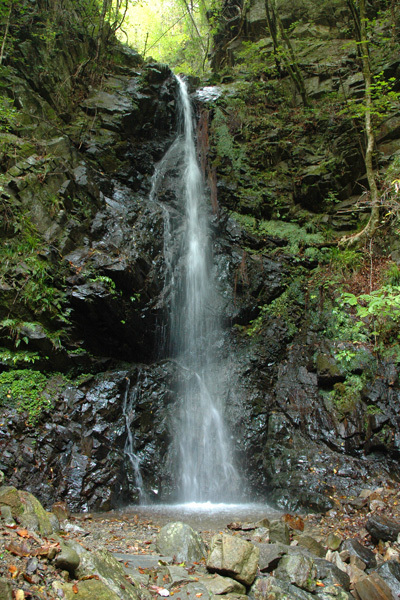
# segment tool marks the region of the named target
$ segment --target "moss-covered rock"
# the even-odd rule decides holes
[[[20,525],[30,530],[36,531],[45,536],[50,535],[59,529],[58,521],[54,517],[51,519],[49,515],[38,500],[33,495],[26,491],[22,491],[10,486],[3,486],[0,490],[0,503],[10,507],[12,516]]]

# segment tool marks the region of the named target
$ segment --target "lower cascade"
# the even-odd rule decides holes
[[[176,192],[177,206],[173,207],[163,204],[165,219],[165,259],[166,269],[165,288],[168,305],[168,353],[177,363],[181,377],[176,391],[178,402],[174,417],[170,462],[177,488],[177,500],[181,502],[208,502],[235,501],[239,487],[239,476],[234,462],[233,451],[224,416],[226,408],[224,400],[226,389],[221,389],[224,379],[222,362],[217,350],[221,342],[222,331],[218,314],[218,297],[212,273],[212,256],[209,232],[209,221],[201,172],[197,162],[192,109],[185,81],[177,77],[179,94],[180,116],[178,137],[159,164],[153,178],[152,198],[156,199],[164,176],[169,169],[179,169],[179,188]]]

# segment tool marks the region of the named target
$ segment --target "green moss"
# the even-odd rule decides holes
[[[360,403],[362,391],[365,385],[366,379],[365,375],[349,375],[343,383],[335,383],[333,392],[329,392],[330,399],[334,408],[340,417],[343,417],[355,410],[356,406]]]
[[[5,406],[15,406],[19,412],[28,412],[28,424],[34,424],[38,419],[43,411],[51,407],[51,400],[43,394],[48,381],[47,376],[37,371],[29,370],[12,370],[0,374],[0,405]]]
[[[283,294],[270,303],[259,307],[260,311],[259,315],[255,320],[251,321],[250,326],[246,331],[248,335],[253,336],[261,331],[266,321],[271,317],[283,320],[287,329],[288,336],[291,337],[297,332],[298,328],[297,324],[300,314],[304,309],[304,282],[301,277],[297,277],[290,284]]]

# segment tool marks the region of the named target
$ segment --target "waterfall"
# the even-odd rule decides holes
[[[141,379],[141,373],[139,370],[137,382],[135,386],[131,388],[129,379],[126,377],[126,384],[123,397],[123,402],[122,407],[127,435],[124,447],[124,453],[129,466],[127,470],[129,472],[133,475],[133,479],[132,483],[139,497],[140,502],[146,502],[146,495],[144,491],[142,475],[141,474],[139,458],[135,452],[135,443],[132,431],[132,422],[135,415],[135,406],[140,393]]]
[[[157,167],[153,180],[151,198],[157,199],[164,178],[169,169],[177,171],[175,178],[179,183],[175,193],[177,206],[171,206],[161,201],[165,216],[164,248],[166,272],[165,285],[165,295],[168,299],[169,343],[168,353],[180,367],[181,379],[178,385],[176,407],[174,418],[171,459],[178,488],[178,500],[185,502],[209,502],[234,501],[237,496],[239,478],[234,462],[230,439],[225,422],[225,401],[229,391],[225,388],[220,355],[222,334],[218,310],[219,301],[212,272],[212,254],[209,233],[209,216],[207,208],[201,171],[197,162],[192,108],[185,81],[177,77],[179,93],[180,115],[180,134]]]

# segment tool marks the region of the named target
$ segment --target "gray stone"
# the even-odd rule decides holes
[[[168,572],[170,581],[169,582],[169,587],[173,587],[179,584],[185,583],[189,583],[193,581],[199,579],[194,575],[190,575],[187,570],[183,567],[172,565],[167,567]]]
[[[11,507],[7,505],[2,505],[0,508],[1,518],[4,522],[7,525],[11,526],[15,525],[15,521],[12,516],[12,514]]]
[[[400,532],[400,523],[387,518],[382,515],[375,515],[370,517],[365,526],[367,530],[370,534],[373,539],[377,541],[381,540],[384,541],[396,541],[398,536]]]
[[[37,499],[29,492],[17,490],[15,487],[3,486],[0,490],[0,506],[3,505],[10,507],[12,517],[24,528],[39,532],[42,535],[51,535],[55,530],[50,520],[49,515]]]
[[[315,594],[315,598],[318,598],[318,600],[354,600],[354,597],[349,593],[338,587],[333,585],[323,588],[319,588],[319,591]]]
[[[260,552],[258,548],[252,544],[238,537],[231,536],[226,534],[218,534],[211,539],[210,552],[207,559],[207,568],[212,572],[217,572],[223,575],[226,575],[246,585],[251,585],[255,578],[257,571]]]
[[[198,600],[201,596],[201,600],[210,600],[214,597],[203,584],[199,582],[195,582],[187,584],[180,589],[179,594],[176,594],[176,600],[179,598],[182,600]]]
[[[167,556],[174,556],[177,562],[185,562],[189,563],[199,561],[206,556],[206,550],[199,534],[188,525],[181,522],[174,522],[164,526],[157,535],[156,546],[158,552]]]
[[[327,538],[326,543],[327,547],[331,550],[333,551],[337,551],[340,547],[343,541],[343,539],[341,535],[334,533],[330,533]]]
[[[317,570],[312,559],[306,556],[299,554],[295,555],[285,555],[281,560],[274,574],[276,578],[293,584],[300,588],[304,589],[311,592],[315,590],[316,584]]]
[[[287,582],[271,576],[266,577],[261,577],[256,579],[250,590],[249,597],[253,600],[315,600],[315,596]]]
[[[283,521],[277,520],[271,520],[269,528],[269,538],[271,543],[275,543],[278,542],[289,546],[290,541],[290,537],[289,530],[288,526]]]
[[[385,582],[375,571],[369,575],[355,583],[354,587],[358,595],[361,600],[393,600],[393,598],[390,587]]]
[[[279,561],[284,554],[286,554],[289,547],[279,543],[269,544],[260,543],[256,544],[259,549],[260,553],[259,562],[259,568],[261,572],[267,572],[272,570],[277,566]]]
[[[395,560],[388,560],[381,565],[376,571],[378,574],[384,581],[391,590],[394,598],[400,598],[400,564]]]
[[[110,597],[114,598],[115,593],[120,600],[138,600],[139,596],[139,587],[128,585],[123,568],[110,552],[103,550],[93,552],[89,552],[77,542],[69,540],[68,545],[79,555],[80,561],[79,566],[75,574],[80,579],[88,576],[97,575],[102,583],[110,590]],[[93,595],[93,600],[98,599]]]
[[[348,591],[350,586],[350,578],[348,574],[344,571],[340,569],[333,563],[321,558],[313,560],[317,570],[317,579],[323,582],[326,586],[339,585],[346,591]]]
[[[123,596],[109,588],[102,580],[90,579],[88,580],[80,581],[74,584],[66,583],[62,583],[58,581],[53,581],[53,589],[57,594],[59,590],[63,593],[62,597],[66,600],[120,600]]]
[[[207,588],[210,593],[215,595],[238,594],[242,595],[246,593],[246,589],[245,586],[231,578],[227,577],[223,577],[217,574],[202,577],[198,580]]]
[[[311,553],[320,558],[325,557],[326,551],[324,547],[316,540],[312,536],[306,535],[301,535],[296,538],[299,544],[300,545],[308,549]]]
[[[56,557],[55,562],[55,566],[61,570],[65,570],[72,574],[76,571],[80,563],[80,559],[78,554],[67,542],[63,543],[60,541],[61,551]]]
[[[348,539],[343,542],[342,550],[348,552],[350,556],[356,556],[369,568],[375,568],[377,563],[376,562],[375,554],[372,551],[365,547],[356,540],[354,539]]]
[[[12,592],[12,587],[10,582],[4,578],[0,577],[0,596],[1,600],[12,600],[13,597]]]

